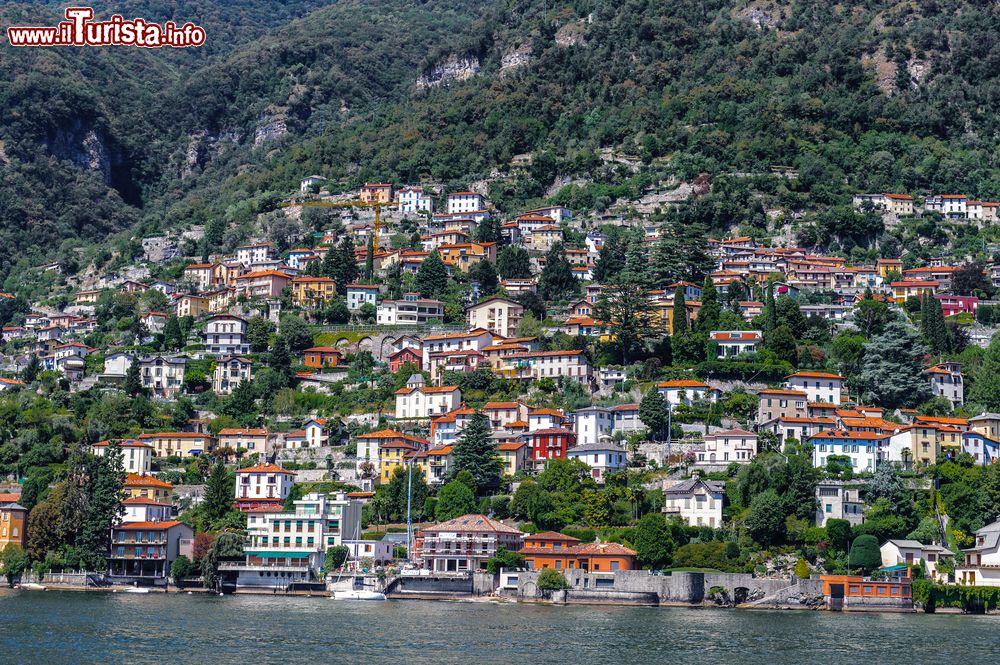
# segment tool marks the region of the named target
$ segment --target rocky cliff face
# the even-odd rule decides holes
[[[479,72],[480,64],[478,58],[470,56],[460,57],[453,54],[443,61],[436,64],[419,77],[415,84],[417,89],[425,89],[467,80]]]
[[[81,119],[76,119],[70,123],[59,126],[49,135],[46,146],[49,153],[60,159],[67,160],[86,170],[99,172],[105,184],[110,185],[112,181],[112,169],[122,158],[109,147],[109,141],[103,131],[95,128]]]

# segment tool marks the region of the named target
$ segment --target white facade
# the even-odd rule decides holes
[[[614,432],[614,418],[609,409],[601,407],[589,407],[573,412],[572,417],[578,446],[595,445],[611,439]]]
[[[691,526],[707,526],[715,528],[722,527],[723,520],[724,484],[713,481],[702,481],[696,473],[692,479],[681,481],[664,488],[665,502],[664,511],[667,516],[678,516]]]
[[[604,484],[606,473],[618,471],[627,467],[627,456],[625,450],[612,444],[596,444],[579,445],[569,449],[566,454],[569,459],[577,459],[587,464],[591,469],[591,477],[599,484]]]
[[[471,306],[466,311],[466,317],[469,328],[479,328],[504,337],[515,337],[518,326],[523,316],[524,308],[520,303],[504,298],[494,297]]]
[[[808,402],[824,402],[839,405],[842,401],[842,396],[844,377],[835,374],[819,372],[801,372],[786,377],[786,389],[806,392]]]
[[[142,386],[157,396],[169,398],[180,392],[183,384],[187,358],[182,356],[170,357],[158,355],[139,359]]]
[[[937,568],[938,564],[942,558],[951,558],[955,555],[949,550],[936,544],[926,545],[914,540],[900,539],[890,539],[880,547],[883,568],[902,564],[911,565],[919,565],[921,561],[926,568],[929,578],[947,582],[947,575],[938,575]]]
[[[306,437],[306,447],[313,448],[323,447],[329,445],[326,421],[318,420],[311,420],[305,425],[304,430]]]
[[[485,329],[475,329],[467,333],[457,333],[434,335],[423,338],[421,347],[423,367],[430,367],[431,354],[448,353],[453,353],[461,351],[480,351],[493,343],[493,335]]]
[[[240,469],[236,473],[235,498],[239,500],[251,500],[282,502],[286,499],[294,484],[296,474],[273,464],[263,464]]]
[[[933,367],[928,370],[932,395],[944,397],[954,406],[960,406],[964,404],[964,383],[960,363],[946,362]]]
[[[461,402],[461,390],[454,386],[446,386],[442,387],[428,387],[406,388],[396,392],[396,402],[395,415],[397,419],[425,419],[435,415],[443,415],[458,407]]]
[[[131,440],[120,443],[123,466],[126,473],[132,473],[142,475],[146,475],[150,473],[153,448],[149,445],[138,441]],[[104,456],[108,449],[108,441],[102,441],[91,446],[91,452],[96,456]]]
[[[705,451],[698,453],[698,462],[726,464],[734,462],[747,465],[756,455],[758,450],[758,436],[752,432],[737,429],[710,434],[705,436]]]
[[[420,212],[426,212],[433,213],[434,206],[432,198],[424,194],[423,189],[419,187],[405,187],[398,191],[396,199],[399,205],[398,209],[401,214],[408,215],[414,214]]]
[[[218,359],[213,375],[213,389],[216,394],[223,395],[229,395],[239,384],[252,380],[252,362],[245,358],[229,356]]]
[[[963,549],[965,556],[965,563],[957,564],[955,573],[956,581],[960,584],[995,587],[1000,585],[1000,521],[996,521],[976,531],[973,548]]]
[[[442,321],[444,317],[444,305],[442,301],[420,298],[414,294],[405,294],[402,301],[385,300],[377,306],[377,325],[410,325],[425,324],[433,320]]]
[[[853,525],[861,524],[864,519],[863,514],[864,504],[860,495],[862,484],[848,485],[838,480],[824,480],[817,483],[815,494],[817,502],[817,507],[815,519],[816,526],[824,528],[830,519],[845,519]]]
[[[104,375],[110,377],[119,378],[124,378],[134,360],[131,354],[119,352],[110,354],[105,357],[104,368]]]
[[[346,291],[347,307],[352,312],[360,310],[364,304],[370,304],[377,307],[377,297],[379,293],[379,287],[376,285],[348,285]]]
[[[245,266],[262,263],[271,259],[273,255],[273,247],[269,244],[257,244],[253,245],[241,246],[236,249],[236,260]]]
[[[481,195],[473,192],[457,192],[448,194],[447,205],[447,214],[458,214],[476,212],[483,209]]]
[[[657,384],[657,389],[672,408],[681,405],[689,406],[698,401],[707,400],[713,402],[717,401],[719,394],[719,390],[710,387],[702,382],[690,380],[665,381]]]
[[[207,354],[220,355],[247,354],[250,350],[249,345],[246,341],[246,334],[247,322],[244,318],[228,315],[220,315],[209,318],[206,324],[205,337],[205,350]]]
[[[710,338],[717,346],[717,358],[722,359],[737,356],[744,353],[753,353],[757,350],[763,339],[761,331],[711,331]]]

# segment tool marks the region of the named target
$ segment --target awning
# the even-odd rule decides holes
[[[287,558],[300,559],[309,558],[312,554],[309,552],[274,552],[252,551],[247,551],[244,553],[248,556],[255,556],[263,558]]]
[[[200,449],[190,449],[187,454],[194,455],[199,455],[203,453],[204,452]]]

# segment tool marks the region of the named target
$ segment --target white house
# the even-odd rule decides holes
[[[609,409],[614,420],[614,432],[620,432],[626,435],[633,432],[640,431],[646,428],[638,416],[639,409],[639,405],[635,403],[614,406]]]
[[[459,214],[476,212],[483,210],[482,197],[479,193],[464,191],[466,192],[455,192],[448,194],[447,201],[447,214]]]
[[[943,397],[949,401],[953,407],[964,405],[964,383],[960,363],[954,362],[944,362],[930,368],[926,371],[929,377],[931,390],[933,395]]]
[[[815,494],[817,505],[815,521],[817,527],[825,527],[829,519],[845,519],[853,525],[861,524],[864,519],[863,514],[864,504],[860,495],[864,483],[849,484],[839,480],[822,480],[817,483]]]
[[[979,431],[962,432],[962,452],[970,454],[975,460],[976,464],[985,465],[990,465],[996,463],[1000,457],[1000,441],[991,438]]]
[[[469,307],[466,311],[467,325],[473,329],[483,329],[500,336],[507,337],[515,337],[518,326],[523,316],[524,308],[521,304],[506,298],[494,297],[482,301]]]
[[[806,393],[809,402],[824,402],[838,405],[842,402],[845,377],[836,374],[824,372],[802,371],[786,377],[785,386],[788,390],[802,391]]]
[[[423,338],[421,347],[422,353],[422,361],[425,368],[430,367],[431,354],[452,353],[463,351],[480,351],[493,344],[493,335],[487,330],[480,328],[475,328],[467,332],[430,335]]]
[[[971,548],[963,549],[965,556],[965,562],[956,564],[955,578],[957,582],[964,585],[996,587],[1000,585],[1000,521],[996,521],[975,532],[974,544]]]
[[[249,353],[250,349],[246,339],[247,321],[241,317],[227,314],[211,316],[207,321],[204,335],[206,353],[213,355],[241,355]]]
[[[245,266],[249,266],[265,262],[273,258],[274,252],[273,246],[269,243],[260,243],[236,247],[236,260]]]
[[[721,527],[723,520],[724,483],[715,481],[702,480],[697,473],[690,479],[679,481],[666,481],[664,489],[665,502],[664,513],[668,516],[678,516],[691,526]]]
[[[414,325],[425,324],[433,320],[442,321],[444,317],[444,302],[437,300],[420,298],[419,294],[413,293],[406,293],[401,300],[385,300],[377,306],[377,325]]]
[[[951,551],[937,544],[925,545],[916,540],[898,539],[889,539],[880,548],[883,568],[902,564],[911,565],[918,565],[923,562],[927,570],[928,577],[932,579],[936,578],[940,581],[947,582],[947,574],[938,575],[937,566],[941,559],[955,557]]]
[[[390,562],[394,559],[393,554],[394,543],[382,540],[343,540],[342,545],[348,548],[348,562],[364,562],[367,558],[377,565],[382,565]]]
[[[883,459],[889,446],[890,434],[870,432],[856,432],[840,430],[825,430],[809,438],[813,448],[814,465],[818,468],[827,468],[829,457],[836,456],[844,458],[855,473],[871,473],[875,471],[879,461]]]
[[[264,463],[236,470],[235,498],[238,508],[246,512],[250,510],[269,507],[280,508],[289,494],[294,484],[296,474],[277,465],[269,463]]]
[[[619,446],[609,443],[591,443],[593,444],[578,445],[567,450],[566,456],[571,459],[577,459],[587,464],[591,469],[591,477],[599,484],[603,484],[607,473],[619,471],[627,466],[627,460],[626,451]]]
[[[305,438],[307,447],[312,448],[324,447],[329,445],[329,440],[327,426],[327,421],[324,419],[311,419],[304,425]]]
[[[347,284],[346,291],[347,307],[352,312],[360,310],[364,304],[370,304],[377,307],[377,297],[381,288],[377,285]]]
[[[736,356],[745,353],[752,353],[757,351],[763,339],[761,331],[711,331],[710,338],[718,347],[717,358],[723,359]]]
[[[566,420],[565,414],[561,411],[549,408],[538,408],[529,411],[528,416],[529,432],[547,429],[554,429],[563,427]]]
[[[153,450],[152,446],[137,440],[129,440],[120,442],[124,472],[145,475],[150,473]],[[95,443],[91,447],[91,452],[96,456],[104,456],[107,452],[110,442],[106,440]]]
[[[713,463],[733,463],[748,464],[758,452],[758,438],[757,434],[741,429],[733,429],[709,434],[704,437],[705,445],[705,450],[698,453],[698,462]]]
[[[172,515],[172,507],[170,503],[162,502],[151,498],[135,496],[120,501],[125,511],[121,518],[121,523],[152,522],[160,522],[169,521]]]
[[[420,212],[426,212],[433,213],[434,206],[432,197],[426,195],[421,187],[404,187],[397,192],[396,199],[399,205],[398,209],[401,214],[410,215]]]
[[[131,354],[123,352],[115,352],[105,356],[104,369],[103,376],[109,379],[123,379],[127,374],[129,368],[134,360]]]
[[[672,408],[682,404],[690,407],[695,402],[705,400],[713,402],[717,401],[721,393],[718,389],[709,387],[706,383],[695,380],[674,380],[657,383],[657,389]]]
[[[318,175],[310,175],[300,180],[300,194],[307,194],[312,193],[314,187],[320,187],[327,179]]]
[[[571,416],[577,439],[578,446],[595,445],[605,443],[610,440],[614,432],[614,418],[609,408],[601,407],[586,407],[573,412]]]
[[[228,395],[241,383],[250,381],[253,377],[252,368],[252,363],[249,359],[237,356],[225,356],[218,359],[213,374],[213,389],[216,394],[223,395]]]
[[[397,419],[426,419],[432,416],[445,414],[458,407],[461,402],[461,390],[456,386],[444,386],[440,387],[426,387],[404,388],[395,392],[396,402],[395,415]]]
[[[184,376],[187,360],[185,356],[170,357],[170,356],[155,355],[147,357],[142,357],[138,360],[140,368],[140,374],[143,387],[152,392],[155,396],[170,398],[180,391],[183,385]]]

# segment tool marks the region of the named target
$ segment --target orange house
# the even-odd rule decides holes
[[[26,526],[28,510],[16,502],[21,496],[17,494],[0,493],[0,551],[8,545],[13,544],[22,549],[26,546]]]
[[[304,351],[304,364],[309,367],[319,369],[326,367],[337,367],[342,357],[342,353],[337,349],[333,347],[312,347]]]
[[[611,572],[634,569],[636,552],[617,543],[593,543],[581,544],[578,539],[555,532],[545,532],[525,537],[519,554],[525,557],[525,565],[528,569],[537,570],[552,568],[557,570],[570,569],[580,569],[592,572]]]
[[[850,609],[852,605],[857,609],[879,609],[912,608],[912,582],[908,576],[880,580],[853,575],[822,575],[823,592],[831,609]]]

